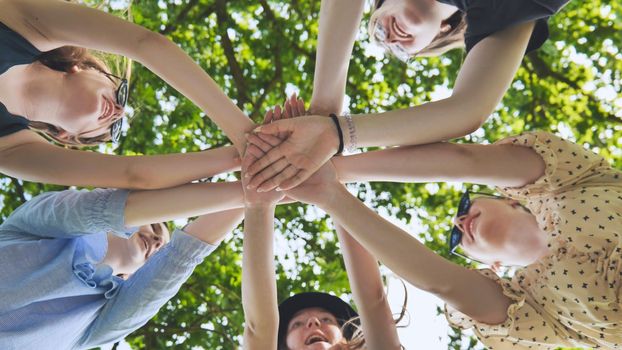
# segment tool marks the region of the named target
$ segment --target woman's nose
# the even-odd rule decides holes
[[[319,327],[320,326],[320,322],[318,318],[316,317],[310,317],[307,321],[307,327],[309,328],[313,326]]]
[[[464,228],[463,226],[464,222],[467,217],[467,215],[463,215],[461,216],[457,216],[453,218],[453,222],[455,226],[456,226],[463,232],[464,232]]]

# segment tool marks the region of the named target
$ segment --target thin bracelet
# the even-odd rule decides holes
[[[339,146],[336,155],[340,155],[343,153],[344,145],[343,135],[342,130],[337,117],[334,113],[329,114],[329,115],[332,120],[335,124],[337,129],[339,140]]]
[[[346,150],[350,153],[352,153],[356,151],[357,147],[357,139],[355,126],[351,115],[347,114],[344,117],[346,121],[347,127],[348,127],[349,141],[346,147]]]

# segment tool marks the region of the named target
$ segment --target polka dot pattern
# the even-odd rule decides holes
[[[532,184],[519,188],[498,188],[500,192],[509,197],[523,201],[536,217],[539,225],[548,235],[549,254],[538,261],[517,271],[511,280],[499,277],[488,268],[479,272],[501,284],[505,294],[515,302],[508,308],[508,317],[504,323],[497,325],[481,324],[447,305],[446,315],[450,323],[456,327],[473,329],[480,341],[490,349],[554,349],[558,347],[591,347],[597,349],[622,349],[622,305],[620,301],[622,282],[622,172],[612,168],[605,159],[582,147],[545,132],[535,132],[505,139],[498,143],[530,147],[541,155],[546,164],[545,174]]]

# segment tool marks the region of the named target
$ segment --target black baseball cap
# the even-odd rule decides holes
[[[318,292],[307,292],[294,295],[283,301],[279,306],[279,318],[278,341],[279,349],[284,342],[287,332],[287,328],[292,318],[300,311],[309,308],[321,308],[329,312],[335,316],[341,326],[346,322],[354,317],[358,317],[358,313],[347,303],[341,299],[328,293]],[[355,327],[347,327],[344,331],[344,337],[349,340],[355,331]]]

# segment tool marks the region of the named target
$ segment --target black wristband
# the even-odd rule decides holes
[[[335,124],[337,129],[339,140],[339,146],[336,155],[339,155],[343,153],[344,145],[343,135],[342,130],[337,117],[336,114],[332,113],[328,114]]]

